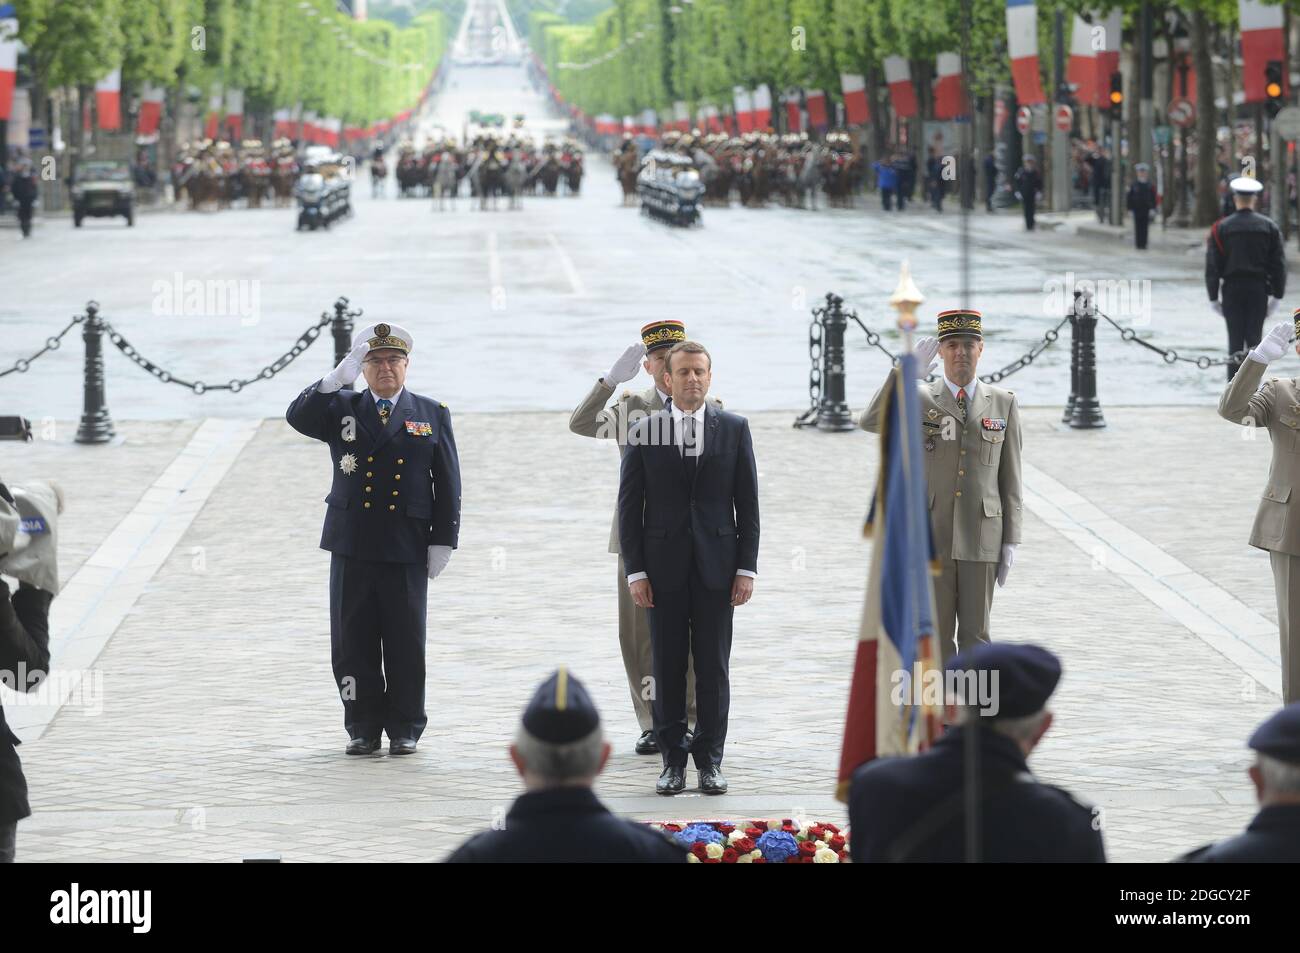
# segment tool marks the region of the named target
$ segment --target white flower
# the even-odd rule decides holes
[[[781,819],[770,819],[767,821],[768,829],[771,830],[778,831],[782,829]]]
[[[708,843],[706,846],[706,853],[709,859],[721,859],[724,853],[724,849],[722,845],[717,843]]]
[[[752,864],[754,860],[754,853],[759,853],[756,851],[752,853],[739,854],[736,861],[737,864]]]
[[[760,849],[755,849],[748,855],[752,860],[756,860],[762,857],[762,853]]]
[[[734,846],[737,842],[745,837],[744,832],[738,829],[733,831],[728,835],[727,842],[728,846]]]
[[[345,475],[350,475],[357,470],[357,461],[355,455],[348,453],[342,456],[340,460],[340,469]]]
[[[688,863],[701,863],[700,859],[696,855],[692,853],[688,853],[687,857]]]
[[[814,858],[814,863],[839,863],[839,858],[835,851],[828,848],[823,848],[816,851]]]

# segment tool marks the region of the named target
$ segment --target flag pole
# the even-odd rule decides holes
[[[913,337],[917,322],[915,310],[925,300],[911,277],[909,261],[905,258],[900,268],[899,282],[889,300],[889,304],[898,312],[897,325],[900,330],[903,343],[902,353],[910,354],[913,349]]]

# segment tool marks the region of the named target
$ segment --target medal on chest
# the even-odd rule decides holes
[[[357,459],[352,453],[344,453],[340,459],[339,464],[340,470],[346,475],[350,475],[357,470]]]

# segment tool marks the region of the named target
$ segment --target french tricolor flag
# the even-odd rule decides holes
[[[823,89],[805,90],[805,99],[809,125],[814,129],[818,130],[825,129],[829,124],[828,120],[826,95]],[[863,106],[865,110],[865,91],[863,97]]]
[[[1067,83],[1074,87],[1074,95],[1077,102],[1082,105],[1096,104],[1098,73],[1096,62],[1097,49],[1093,46],[1093,30],[1102,28],[1095,27],[1076,14],[1074,18],[1066,76]]]
[[[145,86],[142,94],[139,114],[137,120],[137,135],[148,136],[155,134],[159,131],[165,95],[164,87],[150,84]]]
[[[752,95],[749,90],[741,86],[736,86],[733,91],[734,106],[737,124],[741,133],[748,133],[754,129],[754,107]]]
[[[18,51],[18,21],[14,7],[7,3],[0,3],[0,120],[11,119],[13,94],[15,86]]]
[[[868,100],[865,89],[865,80],[863,75],[857,74],[841,73],[841,86],[845,104],[846,122],[850,125],[863,125],[869,120],[869,111]],[[812,107],[810,102],[810,116],[812,116]]]
[[[901,56],[886,56],[883,63],[886,80],[896,116],[900,118],[909,118],[917,115],[917,99],[911,77],[910,65],[907,59]]]
[[[800,97],[799,90],[795,89],[787,92],[781,96],[786,109],[787,128],[791,132],[802,132],[802,111],[800,105]]]
[[[770,89],[767,84],[761,84],[753,92],[751,100],[753,109],[753,119],[755,128],[761,130],[766,129],[771,125],[772,105],[772,98]]]
[[[230,132],[231,140],[237,142],[243,138],[244,103],[244,90],[232,88],[226,90],[225,97],[226,125]]]
[[[1242,78],[1246,103],[1267,101],[1265,70],[1268,62],[1272,60],[1287,62],[1283,50],[1283,8],[1279,5],[1266,5],[1258,0],[1238,0],[1242,57]],[[1283,95],[1287,94],[1288,70],[1284,65],[1282,72]]]
[[[1031,105],[1045,103],[1045,98],[1041,85],[1037,49],[1037,30],[1036,7],[1034,0],[1007,0],[1006,16],[1009,53],[1016,96],[1020,105]]]
[[[960,55],[955,52],[939,53],[936,60],[936,80],[934,88],[934,111],[936,119],[947,120],[968,115],[969,111],[966,107],[966,100],[963,93]]]
[[[1091,103],[1102,109],[1109,106],[1110,76],[1120,69],[1120,52],[1122,36],[1121,11],[1117,9],[1103,18],[1094,14],[1094,23],[1100,25],[1102,30],[1101,37],[1102,45],[1095,53],[1095,96]],[[1086,102],[1080,97],[1080,103]]]
[[[121,73],[120,68],[113,70],[94,85],[98,123],[98,128],[105,130],[117,130],[121,127],[120,89]]]

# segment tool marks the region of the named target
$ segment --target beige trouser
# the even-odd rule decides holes
[[[938,631],[940,638],[941,662],[946,662],[954,653],[954,639],[957,651],[966,651],[979,642],[990,642],[989,625],[991,604],[996,576],[997,563],[945,559],[941,561],[942,572],[934,581]]]
[[[1300,557],[1278,552],[1270,552],[1270,559],[1274,575],[1278,612],[1283,700],[1284,705],[1300,700]]]
[[[652,710],[653,680],[652,645],[647,611],[636,606],[631,597],[621,554],[617,560],[618,578],[619,640],[626,674],[638,723],[642,732],[654,729]],[[687,705],[687,725],[693,728],[696,722],[695,678],[693,660],[688,661],[686,693]]]

